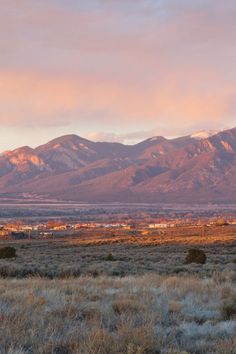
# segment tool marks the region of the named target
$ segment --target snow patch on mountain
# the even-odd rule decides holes
[[[149,139],[149,141],[152,141],[150,142],[158,140],[159,138],[160,137],[156,136]]]
[[[201,130],[196,132],[191,135],[191,138],[198,140],[200,140],[208,138],[218,133],[219,133],[219,131],[213,130]]]

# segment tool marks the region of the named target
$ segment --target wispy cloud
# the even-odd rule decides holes
[[[122,134],[117,134],[110,132],[91,132],[86,135],[88,139],[98,142],[117,142],[127,144],[134,144],[154,136],[158,133],[154,130],[149,130],[151,131],[135,131],[130,133]]]

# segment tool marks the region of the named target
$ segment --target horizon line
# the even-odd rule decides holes
[[[4,150],[0,152],[0,156],[8,152],[9,152],[24,148],[28,148],[34,150],[41,146],[49,144],[55,140],[62,138],[69,137],[69,136],[74,137],[72,136],[94,143],[102,143],[119,144],[125,146],[134,146],[146,141],[150,141],[152,139],[165,138],[163,139],[170,140],[174,140],[180,138],[189,137],[193,137],[194,139],[193,135],[196,135],[200,133],[210,133],[210,135],[206,137],[207,138],[206,139],[215,135],[216,135],[225,131],[236,129],[236,127],[231,127],[233,128],[219,129],[221,130],[205,129],[201,129],[191,133],[183,135],[169,136],[159,135],[155,135],[148,137],[150,138],[143,139],[134,143],[130,143],[130,144],[118,141],[100,140],[96,140],[90,139],[74,133],[70,133],[57,136],[44,143],[38,145],[34,147],[33,147],[29,145],[22,145],[18,147],[11,149]],[[198,138],[201,139],[205,139],[205,138]],[[197,140],[197,136],[195,139]]]

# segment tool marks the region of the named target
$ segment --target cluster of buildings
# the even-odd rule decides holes
[[[93,222],[85,223],[67,223],[54,221],[50,221],[45,223],[32,224],[25,224],[17,222],[16,223],[6,224],[0,225],[0,239],[8,238],[15,239],[28,239],[41,237],[44,238],[49,238],[53,236],[62,236],[73,235],[78,231],[82,229],[103,229],[101,228],[110,229],[116,229],[131,230],[135,226],[124,223],[97,223]]]
[[[79,230],[86,229],[103,229],[126,230],[139,230],[142,232],[150,230],[158,230],[184,226],[206,226],[210,227],[216,225],[221,226],[232,225],[236,225],[236,220],[234,219],[227,221],[221,218],[213,220],[187,220],[185,219],[167,220],[156,222],[127,222],[122,223],[120,222],[107,223],[97,222],[70,223],[66,223],[61,221],[49,221],[45,223],[29,224],[25,224],[21,222],[13,222],[0,225],[0,239],[10,238],[13,239],[50,238],[54,236],[66,236],[78,234]]]

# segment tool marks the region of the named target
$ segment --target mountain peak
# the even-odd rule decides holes
[[[165,138],[161,136],[154,136],[150,138],[149,137],[148,141],[153,142],[161,141],[165,140]]]
[[[23,147],[7,153],[0,157],[0,193],[31,193],[43,196],[68,200],[99,202],[117,201],[126,202],[174,202],[178,201],[183,202],[236,202],[236,128],[219,132],[213,131],[201,131],[188,136],[172,139],[156,136],[132,146],[112,143],[96,143],[82,138],[76,135],[65,135],[35,149]]]
[[[197,140],[200,140],[208,138],[219,133],[219,131],[215,130],[200,130],[202,131],[198,131],[192,134],[190,137]]]
[[[68,134],[56,138],[48,142],[47,145],[49,145],[61,143],[61,144],[68,143],[78,143],[82,141],[89,141],[75,134]]]

